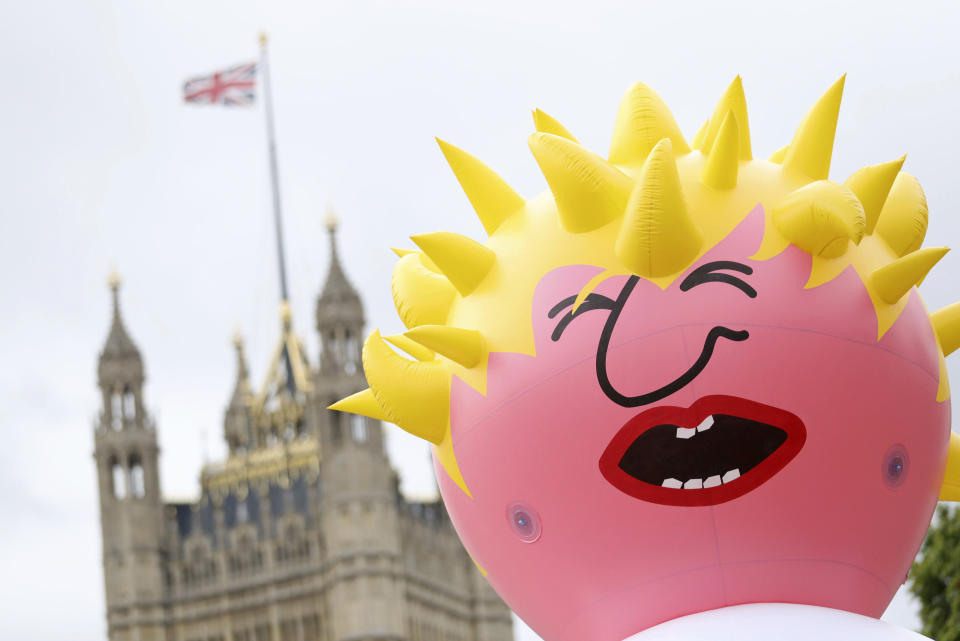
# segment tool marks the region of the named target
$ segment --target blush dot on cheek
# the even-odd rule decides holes
[[[540,518],[534,510],[526,504],[522,502],[514,502],[508,505],[506,513],[508,523],[515,535],[522,541],[526,543],[535,543],[540,537],[542,530]]]

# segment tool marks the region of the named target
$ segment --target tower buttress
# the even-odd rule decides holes
[[[329,404],[367,387],[361,360],[364,314],[360,297],[348,281],[340,264],[336,242],[337,220],[331,213],[327,220],[330,248],[330,263],[327,277],[317,302],[316,317],[321,346],[320,363],[315,379],[315,415],[321,438],[322,459],[320,482],[323,492],[321,523],[327,556],[334,564],[344,563],[342,575],[360,559],[365,559],[370,573],[366,580],[371,589],[359,596],[352,592],[347,582],[339,580],[332,583],[327,594],[327,611],[333,613],[331,628],[332,639],[405,639],[405,588],[396,568],[402,565],[400,532],[397,507],[399,498],[396,475],[389,463],[384,449],[382,424],[374,419],[325,409]],[[338,568],[332,575],[341,576]]]
[[[358,294],[346,277],[340,262],[336,243],[337,219],[332,212],[327,216],[326,225],[329,236],[330,262],[327,277],[316,305],[316,326],[321,342],[317,387],[318,393],[318,424],[325,456],[347,445],[365,448],[383,455],[382,427],[378,421],[356,415],[326,410],[327,406],[342,398],[367,387],[361,356],[363,340],[364,314],[362,303]]]
[[[113,317],[109,335],[98,360],[98,383],[102,396],[102,408],[94,430],[94,455],[98,477],[109,639],[114,639],[117,626],[140,628],[140,639],[161,639],[162,628],[149,621],[155,618],[154,610],[164,594],[165,584],[163,569],[163,517],[158,465],[159,452],[154,423],[145,411],[143,398],[144,368],[140,353],[124,326],[119,305],[119,278],[114,275],[110,280],[113,302]]]

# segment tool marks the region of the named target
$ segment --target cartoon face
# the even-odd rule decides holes
[[[642,84],[630,89],[621,108],[608,161],[582,149],[561,125],[539,113],[531,147],[551,190],[526,202],[476,159],[443,143],[443,150],[490,235],[485,244],[444,232],[413,237],[422,252],[403,252],[392,279],[394,299],[408,332],[385,339],[414,358],[402,358],[375,331],[364,345],[364,366],[371,388],[332,406],[390,421],[433,442],[440,492],[464,545],[507,604],[548,641],[617,641],[658,623],[696,612],[742,603],[784,602],[820,605],[878,617],[891,600],[922,540],[943,480],[950,431],[949,398],[943,356],[960,344],[960,307],[929,316],[914,287],[946,250],[922,249],[927,207],[915,179],[900,173],[901,160],[860,170],[842,185],[825,180],[842,81],[830,89],[805,119],[788,150],[770,162],[751,159],[742,89],[737,78],[690,149],[657,96]]]
[[[544,276],[532,301],[537,356],[491,353],[486,396],[454,380],[451,425],[459,464],[473,496],[469,497],[437,466],[443,497],[468,550],[489,573],[492,584],[531,626],[547,639],[620,639],[651,625],[693,612],[757,600],[811,603],[879,616],[904,577],[934,508],[949,422],[947,403],[937,403],[938,353],[925,311],[916,296],[878,343],[870,296],[853,270],[817,288],[803,289],[812,259],[794,248],[769,261],[751,261],[762,235],[763,213],[758,210],[725,242],[700,259],[666,290],[629,275],[602,280],[572,315],[572,300],[600,269],[586,266],[562,267]]]
[[[800,451],[806,436],[803,421],[788,412],[736,397],[720,395],[700,398],[689,408],[661,406],[639,413],[620,429],[600,459],[600,471],[612,485],[636,498],[666,505],[713,505],[736,498],[760,485],[778,471]],[[693,383],[710,361],[720,339],[738,342],[748,340],[751,333],[717,324],[708,330],[701,346],[692,345],[690,366],[678,376],[658,387],[638,394],[627,394],[609,377],[608,354],[617,323],[640,279],[630,275],[615,299],[591,292],[573,312],[576,295],[565,298],[551,309],[548,317],[561,317],[551,336],[552,341],[561,340],[565,328],[584,312],[604,309],[608,314],[599,338],[596,353],[597,382],[611,402],[627,408],[644,407],[671,396]],[[681,293],[711,283],[722,283],[737,289],[749,298],[757,298],[757,291],[743,278],[753,274],[753,268],[741,262],[721,260],[704,263],[692,270],[678,285]],[[690,492],[698,489],[710,489],[710,492]],[[626,381],[633,382],[628,372]]]

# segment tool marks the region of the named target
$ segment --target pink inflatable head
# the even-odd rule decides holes
[[[435,443],[436,472],[445,504],[468,551],[506,602],[545,639],[617,641],[657,623],[703,610],[754,602],[803,603],[880,616],[903,579],[925,533],[943,481],[950,431],[948,391],[942,353],[955,347],[960,311],[948,308],[931,319],[914,287],[946,250],[921,248],[927,208],[915,179],[899,172],[902,160],[860,170],[842,186],[825,179],[842,80],[813,107],[784,156],[774,162],[751,160],[739,78],[690,149],[655,94],[642,84],[630,89],[620,110],[609,162],[582,149],[559,124],[540,113],[531,145],[551,192],[525,202],[477,160],[444,143],[444,151],[491,236],[485,245],[444,232],[413,237],[422,250],[402,256],[392,283],[399,313],[411,331],[388,339],[417,360],[403,359],[374,332],[363,349],[370,389],[333,406],[389,420]]]

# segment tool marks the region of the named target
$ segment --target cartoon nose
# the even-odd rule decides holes
[[[611,385],[621,394],[629,396],[640,395],[660,388],[681,376],[688,367],[691,361],[685,342],[683,329],[679,327],[665,329],[642,337],[631,337],[615,331],[605,353],[606,373]],[[598,359],[604,354],[598,354]]]
[[[597,369],[598,381],[605,394],[615,402],[626,407],[639,407],[673,396],[688,387],[709,364],[718,343],[729,341],[739,342],[748,339],[749,333],[744,330],[736,330],[722,326],[707,327],[702,342],[690,339],[683,327],[673,327],[632,340],[615,332],[601,340],[597,357]]]

